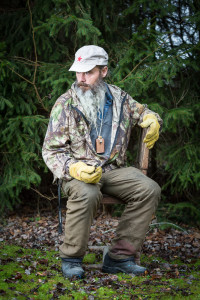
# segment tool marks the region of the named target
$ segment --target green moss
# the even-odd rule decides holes
[[[62,299],[60,300],[76,299],[78,300],[87,299],[92,295],[95,299],[111,299],[115,300],[130,299],[161,299],[166,300],[173,299],[200,299],[200,282],[199,278],[200,260],[192,261],[186,264],[177,260],[169,263],[172,264],[177,263],[180,274],[175,275],[174,273],[163,269],[161,278],[156,277],[156,273],[147,275],[143,277],[126,275],[121,273],[116,276],[99,273],[92,270],[86,271],[86,280],[71,281],[63,278],[61,271],[61,265],[57,252],[49,250],[47,251],[35,249],[25,249],[18,246],[2,244],[0,246],[0,255],[1,263],[0,270],[1,274],[0,281],[0,299],[15,299],[24,300],[28,297],[35,300]],[[158,257],[154,256],[148,257],[142,256],[142,264],[147,265],[155,262],[161,265],[164,261]],[[88,253],[84,259],[84,263],[95,263],[97,259],[95,253]],[[181,274],[182,268],[184,272]]]
[[[99,296],[101,300],[102,298],[105,299],[105,298],[110,299],[109,297],[114,298],[116,293],[117,292],[112,290],[112,289],[105,287],[101,287],[96,291],[96,295],[98,298]]]
[[[83,261],[83,263],[94,264],[96,261],[96,254],[94,253],[90,253],[86,255],[85,254]]]

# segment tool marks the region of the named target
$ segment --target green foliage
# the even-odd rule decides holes
[[[166,203],[166,204],[162,206],[162,208],[161,212],[158,213],[159,218],[163,218],[162,217],[164,211],[165,219],[167,218],[179,223],[186,224],[190,224],[200,226],[200,205],[196,205],[196,203],[182,202],[178,202],[180,203]]]
[[[86,44],[97,44],[105,48],[109,54],[111,75],[107,81],[117,85],[129,93],[140,102],[148,104],[149,108],[159,113],[164,120],[162,133],[156,148],[156,170],[152,171],[158,174],[159,182],[163,187],[163,194],[169,203],[175,198],[175,203],[188,202],[195,206],[200,188],[199,118],[200,112],[199,97],[200,93],[199,80],[200,75],[199,62],[199,31],[200,17],[199,13],[200,7],[198,1],[149,1],[145,0],[131,1],[75,1],[68,0],[22,1],[16,0],[7,5],[5,1],[0,6],[1,35],[0,50],[0,110],[1,114],[0,123],[1,127],[0,148],[1,153],[0,172],[0,186],[1,210],[7,208],[11,209],[26,191],[33,186],[37,186],[39,190],[44,189],[41,184],[47,170],[42,160],[41,149],[51,108],[57,98],[68,89],[75,78],[74,74],[67,71],[73,60],[75,51],[80,47]]]

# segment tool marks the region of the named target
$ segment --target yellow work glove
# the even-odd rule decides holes
[[[72,177],[78,180],[82,181],[86,183],[91,183],[95,184],[98,183],[101,178],[102,174],[102,169],[100,166],[96,168],[93,166],[89,166],[83,162],[79,162],[72,164],[69,168],[69,172]]]
[[[143,122],[139,125],[143,128],[149,127],[149,129],[143,141],[145,142],[148,149],[154,148],[153,147],[154,145],[157,140],[158,140],[159,136],[159,132],[160,126],[157,119],[155,115],[151,114],[148,114],[143,117]]]

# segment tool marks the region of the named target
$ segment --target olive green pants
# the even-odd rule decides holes
[[[63,192],[68,196],[67,206],[64,243],[60,247],[60,253],[61,257],[81,257],[85,254],[87,247],[90,232],[90,228],[97,211],[98,206],[102,197],[102,194],[106,194],[120,198],[126,205],[116,230],[116,238],[113,240],[109,250],[109,255],[113,258],[120,259],[135,256],[137,251],[141,248],[153,214],[155,212],[160,196],[160,187],[156,182],[146,176],[139,170],[133,167],[121,168],[110,171],[103,174],[99,184],[87,184],[81,181],[74,179],[69,182],[63,182]]]

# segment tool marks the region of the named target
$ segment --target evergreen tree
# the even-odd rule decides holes
[[[148,104],[151,109],[158,112],[164,120],[162,135],[153,152],[151,173],[160,183],[163,187],[163,194],[170,209],[182,211],[187,207],[187,215],[197,219],[200,214],[198,196],[200,187],[199,178],[200,163],[199,142],[199,125],[198,118],[200,114],[199,95],[199,47],[200,3],[196,0],[147,1],[147,0],[127,1],[65,0],[47,0],[41,1],[33,0],[14,1],[0,3],[1,38],[0,47],[0,92],[1,130],[0,149],[1,153],[0,172],[0,184],[1,208],[11,208],[21,199],[24,193],[32,187],[36,187],[41,194],[44,190],[44,181],[47,175],[51,178],[51,174],[44,165],[41,155],[41,149],[51,108],[58,96],[67,90],[75,78],[68,70],[74,58],[75,51],[80,47],[87,44],[95,44],[103,47],[109,53],[111,74],[108,81],[119,86],[131,94],[137,101]]]

